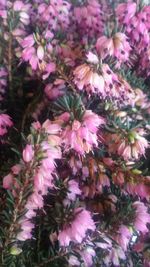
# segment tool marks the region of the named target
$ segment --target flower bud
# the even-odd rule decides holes
[[[44,48],[40,45],[39,47],[38,45],[37,51],[37,55],[40,60],[43,60],[44,56]]]
[[[22,249],[16,246],[14,246],[10,248],[10,254],[15,256],[19,255],[22,251]]]
[[[28,143],[23,151],[23,159],[25,162],[29,162],[33,159],[34,153],[32,146],[33,145],[28,145]]]

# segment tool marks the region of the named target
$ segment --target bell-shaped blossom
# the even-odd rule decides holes
[[[74,149],[75,151],[81,155],[85,155],[83,154],[88,153],[92,150],[93,146],[98,146],[98,139],[97,132],[99,127],[103,124],[104,124],[104,119],[91,111],[92,110],[86,110],[83,115],[81,121],[74,119],[74,120],[71,125],[67,123],[65,128],[62,133],[62,141],[64,145],[65,151],[69,151],[70,149]],[[69,122],[70,118],[69,112],[67,117],[68,117],[66,122]],[[62,118],[64,119],[62,115],[60,116],[61,120]],[[63,123],[63,120],[60,122]]]
[[[121,63],[123,63],[128,62],[130,53],[131,51],[131,47],[128,40],[127,36],[124,33],[118,32],[113,36],[114,37],[108,38],[105,36],[99,37],[96,43],[96,47],[97,51],[101,57],[103,59],[104,59],[108,56],[112,56],[113,57],[117,60],[116,67],[119,67]]]
[[[136,230],[137,231],[141,231],[139,232],[145,233],[149,231],[148,226],[147,228],[147,224],[150,224],[150,213],[149,215],[147,207],[144,204],[143,202],[137,201],[133,203],[133,208],[135,211],[135,218],[133,224],[133,225]]]
[[[84,209],[80,208],[76,208],[74,211],[74,217],[73,221],[69,222],[69,224],[66,224],[63,229],[59,231],[58,238],[59,241],[61,246],[69,246],[70,242],[79,243],[81,243],[83,239],[84,237],[85,239],[88,230],[94,231],[95,229],[95,225],[93,220],[92,220],[90,212]]]

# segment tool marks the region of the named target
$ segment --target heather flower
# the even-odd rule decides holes
[[[82,90],[86,88],[86,91],[89,93],[101,93],[103,96],[104,94],[104,79],[102,75],[98,75],[98,73],[97,72],[93,72],[89,65],[88,65],[85,63],[76,68],[73,73],[75,77],[74,81],[77,86],[79,90]]]
[[[74,119],[74,120],[70,126],[67,122],[65,128],[62,133],[62,138],[65,150],[66,152],[70,149],[74,149],[75,151],[81,155],[84,155],[85,153],[89,153],[93,147],[94,146],[98,146],[98,139],[97,135],[98,127],[102,125],[104,123],[104,119],[96,114],[89,110],[86,110],[83,115],[81,121]],[[68,122],[70,118],[70,117],[69,113],[68,115],[69,115]],[[62,116],[59,118],[58,119],[62,118]]]
[[[93,265],[93,259],[96,255],[95,251],[92,247],[89,247],[85,248],[82,252],[81,250],[80,254],[84,262],[85,266],[90,267]]]
[[[87,61],[90,63],[94,64],[98,64],[99,62],[99,60],[97,56],[91,52],[90,51],[87,55]]]
[[[14,11],[19,13],[19,17],[20,21],[21,22],[25,25],[28,25],[30,22],[29,9],[30,11],[31,5],[29,4],[25,4],[21,1],[20,0],[16,0],[13,4],[13,7],[12,7]]]
[[[150,74],[150,47],[149,45],[146,49],[146,51],[144,50],[139,57],[139,61],[137,73],[141,75],[144,75],[149,76]]]
[[[93,1],[88,0],[87,2],[88,3],[82,6],[76,7],[75,7],[73,11],[73,20],[77,26],[77,30],[81,35],[93,37],[91,36],[99,35],[103,32],[104,24],[104,11],[103,9],[104,5],[101,5],[97,0],[93,0]]]
[[[148,202],[149,198],[150,190],[148,185],[141,180],[143,180],[142,177],[139,177],[139,179],[132,179],[126,183],[125,190],[127,192],[132,195],[141,197],[141,199],[146,199]],[[150,179],[149,177],[144,177],[144,178],[148,183]]]
[[[2,136],[6,134],[7,132],[7,128],[14,126],[13,125],[12,121],[9,115],[5,114],[0,114],[0,136]]]
[[[33,159],[34,155],[34,151],[32,145],[29,145],[27,144],[23,151],[23,160],[28,163],[29,162]]]
[[[85,63],[75,68],[74,73],[73,71],[74,77],[74,81],[79,91],[80,90],[86,90],[89,96],[92,93],[99,95],[102,99],[104,99],[108,98],[112,100],[118,100],[121,102],[126,100],[127,104],[131,98],[134,97],[134,93],[132,89],[128,83],[120,76],[113,72],[108,65],[109,64],[103,64],[101,65],[100,74],[96,71],[93,68],[93,67]]]
[[[136,12],[136,3],[134,2],[130,2],[126,3],[122,3],[117,6],[116,10],[116,14],[120,23],[122,23],[126,25],[129,24],[130,21],[133,16],[134,18],[134,16]]]
[[[54,38],[53,37],[53,34],[49,31],[44,31],[41,36],[38,33],[34,34],[34,33],[29,35],[22,40],[19,41],[23,49],[21,55],[22,60],[29,63],[30,64],[33,71],[39,70],[43,75],[42,76],[43,79],[45,80],[49,76],[51,72],[54,72],[56,67],[55,64],[56,63],[51,62],[51,55],[53,50],[52,46],[50,44],[50,39]],[[51,49],[48,48],[50,48],[51,46]]]
[[[21,230],[17,235],[17,239],[21,241],[32,238],[32,230],[34,226],[30,221],[36,214],[36,210],[42,208],[44,204],[43,196],[48,193],[48,188],[53,188],[53,177],[52,175],[55,170],[56,165],[55,162],[56,159],[61,158],[61,152],[59,147],[60,143],[60,140],[58,135],[60,131],[60,126],[52,123],[47,119],[41,126],[40,123],[36,123],[36,127],[34,129],[40,132],[45,132],[47,135],[47,141],[41,141],[38,153],[42,156],[43,156],[40,161],[40,166],[34,170],[33,181],[33,192],[27,200],[25,207],[27,211],[24,217],[20,220]],[[23,152],[23,158],[25,162],[30,162],[36,156],[39,154],[35,155],[33,149],[31,145],[27,145]],[[6,181],[5,182],[7,187]]]
[[[115,153],[116,152],[126,160],[136,159],[136,160],[143,155],[145,155],[145,152],[146,150],[149,146],[147,139],[144,137],[145,133],[145,132],[143,129],[139,128],[133,130],[128,133],[122,139],[122,135],[114,134],[111,135],[111,142],[108,144],[109,150],[111,153]],[[108,138],[105,138],[108,140],[109,136]]]
[[[68,183],[68,188],[67,199],[71,201],[74,201],[76,198],[76,196],[81,194],[81,190],[80,190],[77,182],[73,180],[70,180]]]
[[[147,228],[147,223],[150,223],[150,215],[147,210],[147,208],[144,204],[143,202],[137,201],[133,203],[133,207],[135,210],[135,218],[133,224],[133,225],[136,230],[137,231],[141,231],[139,232],[145,233],[149,231],[148,226]]]
[[[69,15],[71,4],[64,0],[50,0],[52,1],[47,1],[47,3],[40,3],[38,6],[38,11],[37,9],[38,15],[37,14],[38,21],[40,21],[42,23],[46,23],[50,28],[55,30],[64,29],[68,28],[70,20],[69,19]]]
[[[61,246],[69,246],[70,242],[81,243],[82,241],[86,236],[87,231],[89,230],[94,231],[95,229],[95,225],[91,217],[90,212],[84,209],[80,208],[76,208],[73,213],[74,217],[73,221],[72,221],[68,224],[65,225],[62,230],[59,231],[58,238],[59,241]]]
[[[122,248],[120,247],[112,247],[112,248],[108,253],[108,254],[104,259],[105,264],[108,266],[108,264],[112,264],[113,263],[116,267],[120,265],[120,260],[125,260],[126,258],[126,256]]]
[[[1,18],[6,19],[7,17],[7,13],[6,4],[7,4],[6,0],[2,0],[0,4],[0,17],[3,17]]]
[[[138,12],[137,11],[138,4],[132,2],[128,2],[128,3],[119,4],[116,10],[116,14],[120,25],[124,24],[126,33],[130,39],[132,44],[135,46],[135,49],[138,54],[142,51],[145,46],[146,48],[149,42],[149,20],[148,16],[149,12],[149,8],[146,8],[146,7],[142,9]]]
[[[112,38],[108,38],[104,36],[100,37],[97,41],[96,46],[96,48],[102,59],[104,59],[108,56],[111,56],[118,60],[117,61],[116,66],[119,67],[121,63],[124,63],[128,61],[129,59],[129,55],[131,51],[131,48],[126,35],[124,33],[118,32]]]
[[[3,100],[3,96],[5,93],[5,91],[7,83],[7,76],[8,74],[5,68],[4,67],[0,67],[0,101]]]
[[[118,230],[114,237],[113,237],[115,241],[119,244],[124,251],[127,251],[128,246],[131,238],[132,236],[132,232],[127,226],[123,225],[121,225]]]
[[[65,90],[65,84],[64,80],[60,79],[57,79],[53,84],[51,83],[47,84],[44,90],[45,93],[47,97],[51,100],[57,99],[57,97],[62,96],[64,94]]]
[[[13,180],[14,176],[10,173],[4,177],[3,180],[3,188],[11,190],[9,189],[11,189],[13,184]]]

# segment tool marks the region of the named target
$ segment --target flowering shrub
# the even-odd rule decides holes
[[[150,144],[150,17],[150,1],[138,0],[117,1],[105,0],[0,0],[0,156],[1,164],[0,175],[0,266],[13,267],[32,267],[71,266],[92,267],[96,266],[109,267],[150,267],[150,170],[149,166]]]

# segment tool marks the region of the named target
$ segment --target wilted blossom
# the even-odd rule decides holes
[[[94,231],[95,229],[95,225],[93,220],[92,220],[90,212],[84,209],[80,208],[76,208],[73,213],[74,219],[64,225],[62,230],[59,231],[58,238],[59,241],[61,246],[69,246],[70,242],[81,243],[84,237],[85,239],[86,235],[86,234],[88,230]]]
[[[5,94],[7,82],[7,77],[8,73],[6,69],[4,67],[0,67],[0,101],[3,100],[3,95]]]
[[[8,130],[8,128],[12,127],[13,125],[13,123],[9,115],[5,114],[0,114],[0,136],[2,136],[6,134]]]

